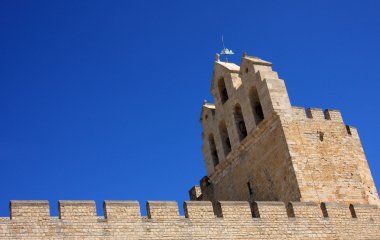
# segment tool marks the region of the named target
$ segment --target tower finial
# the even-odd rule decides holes
[[[226,61],[227,63],[228,61],[227,55],[233,55],[234,53],[233,51],[227,48],[225,48],[223,36],[222,34],[222,46],[223,48],[220,54],[223,55],[225,55]]]
[[[245,50],[243,53],[243,57],[246,57],[247,56],[247,52]]]
[[[215,60],[215,61],[219,62],[220,60],[220,54],[216,53]]]

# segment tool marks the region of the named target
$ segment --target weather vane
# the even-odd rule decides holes
[[[226,62],[228,62],[228,58],[227,55],[233,55],[234,53],[232,50],[225,48],[223,36],[222,34],[222,46],[223,48],[220,54],[223,55],[225,55]]]

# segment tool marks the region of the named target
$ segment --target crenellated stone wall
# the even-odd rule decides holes
[[[345,124],[339,110],[324,109],[312,108],[306,109],[306,116],[304,108],[293,107],[294,114],[292,118],[282,118],[282,126],[288,146],[291,161],[296,173],[297,181],[301,194],[301,201],[313,201],[346,202],[366,204],[379,204],[378,194],[365,156],[357,130],[353,127]]]
[[[161,202],[151,201],[147,202],[147,217],[141,216],[139,203],[135,201],[104,201],[104,216],[96,216],[95,201],[59,201],[59,217],[50,217],[48,201],[11,201],[10,208],[10,218],[0,218],[0,239],[161,239],[192,239],[196,240],[205,239],[300,239],[380,239],[380,211],[376,205],[354,205],[330,203],[323,203],[319,205],[314,203],[292,202],[286,205],[282,202],[255,202],[251,204],[247,202],[221,201],[215,208],[209,201],[189,201],[184,203],[184,210],[185,216],[179,216],[178,206],[176,202]]]

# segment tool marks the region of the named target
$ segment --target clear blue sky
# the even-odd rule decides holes
[[[57,199],[94,199],[100,212],[103,199],[139,200],[143,206],[146,200],[176,200],[181,202],[188,199],[187,192],[205,173],[201,151],[201,129],[199,118],[203,99],[212,100],[209,90],[215,53],[221,50],[221,35],[224,34],[226,45],[237,53],[232,60],[238,64],[243,51],[274,63],[274,68],[286,82],[292,104],[297,106],[341,109],[346,123],[357,127],[376,183],[380,187],[379,117],[380,85],[380,1],[127,1],[25,1],[1,0],[0,8],[0,216],[7,216],[9,199],[45,199],[50,201],[53,215],[57,213]]]

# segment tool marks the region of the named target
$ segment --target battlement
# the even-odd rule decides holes
[[[320,205],[310,202],[290,202],[287,204],[280,202],[256,201],[252,203],[241,201],[220,201],[216,204],[206,201],[185,201],[183,205],[185,216],[179,216],[179,208],[177,202],[171,201],[148,201],[146,204],[147,218],[141,215],[140,206],[139,201],[103,201],[104,216],[99,217],[110,221],[140,221],[144,219],[175,220],[186,218],[191,220],[200,219],[212,219],[216,218],[231,219],[248,219],[252,218],[269,219],[308,218],[348,218],[374,219],[380,217],[380,210],[377,205],[359,204],[320,203]],[[10,215],[9,220],[14,221],[30,221],[35,220],[48,221],[57,217],[50,216],[50,207],[48,201],[10,201]],[[64,221],[97,221],[99,218],[96,212],[96,205],[95,201],[59,201],[58,208],[59,215],[58,219]],[[2,221],[6,220],[3,216]]]
[[[292,118],[296,120],[303,121],[322,121],[320,122],[326,121],[327,124],[328,122],[329,121],[339,123],[344,123],[342,115],[340,111],[341,110],[331,109],[326,109],[324,110],[320,108],[307,108],[292,106]],[[359,138],[359,136],[356,128],[354,127],[349,125],[345,125],[347,133],[348,134],[354,137]]]
[[[292,106],[292,112],[293,118],[297,119],[298,120],[312,119],[318,121],[329,120],[335,122],[343,122],[343,119],[340,111],[339,110],[331,109],[325,109],[325,110],[318,108],[307,108],[305,111],[305,108]]]
[[[180,216],[177,202],[167,201],[150,201],[146,203],[147,217],[141,216],[139,201],[104,201],[104,216],[97,216],[95,201],[58,201],[59,218],[50,216],[49,202],[45,201],[10,201],[10,218],[0,218],[0,239],[60,239],[64,238],[99,239],[122,239],[126,237],[134,239],[267,239],[270,235],[270,239],[347,239],[348,237],[356,239],[380,239],[380,211],[377,205],[369,205],[351,204],[290,202],[286,204],[282,202],[263,202],[257,201],[252,203],[235,201],[221,201],[216,204],[206,201],[187,201],[183,204],[184,216]]]

